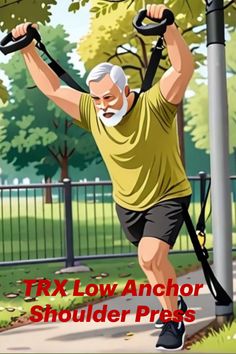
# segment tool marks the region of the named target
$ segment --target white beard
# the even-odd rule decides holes
[[[120,110],[117,110],[110,108],[105,112],[104,111],[100,109],[97,113],[98,118],[103,122],[105,126],[110,127],[116,126],[116,125],[120,123],[124,116],[127,113],[128,103],[127,99],[124,92],[123,94],[123,104]],[[110,118],[106,118],[104,115],[104,113],[113,113],[113,114]]]

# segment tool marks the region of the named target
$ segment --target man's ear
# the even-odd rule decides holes
[[[128,85],[126,85],[124,89],[125,95],[127,97],[128,97],[130,93],[130,89]]]

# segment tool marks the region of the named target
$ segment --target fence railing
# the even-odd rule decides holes
[[[115,207],[112,197],[112,186],[110,181],[98,182],[84,182],[72,183],[66,178],[63,183],[0,186],[0,265],[50,262],[65,261],[67,266],[73,265],[75,260],[80,260],[92,258],[118,257],[137,254],[137,249],[126,238],[122,230],[116,214]],[[200,213],[204,187],[209,178],[203,173],[198,176],[189,177],[193,192],[189,212],[195,225]],[[172,252],[192,252],[193,250],[190,238],[184,224]],[[231,176],[231,182],[233,237],[233,248],[236,244],[236,176]],[[210,208],[210,196],[206,206],[207,226],[207,246],[210,250],[213,245]]]

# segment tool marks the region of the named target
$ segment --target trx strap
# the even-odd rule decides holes
[[[196,229],[195,229],[187,208],[183,203],[183,215],[185,223],[193,245],[194,250],[198,259],[201,263],[206,282],[211,293],[216,301],[216,305],[223,306],[228,306],[232,301],[232,300],[223,288],[216,278],[207,260],[209,256],[206,248],[205,247],[205,209],[210,189],[210,181],[206,195],[204,189],[204,200],[201,206],[201,210]],[[144,35],[158,35],[159,37],[155,46],[152,50],[151,56],[146,73],[140,92],[148,90],[151,86],[162,55],[163,45],[163,38],[167,25],[174,23],[174,16],[169,10],[165,10],[163,14],[163,20],[157,25],[153,24],[149,25],[143,25],[142,22],[146,16],[146,10],[141,10],[138,15],[134,18],[133,23],[134,26],[138,32]]]
[[[198,259],[201,263],[205,278],[207,284],[211,293],[216,301],[216,305],[227,306],[233,302],[229,296],[226,292],[222,287],[216,278],[207,260],[209,256],[206,247],[201,247],[195,230],[190,216],[188,210],[183,203],[183,214],[185,223],[193,245],[196,254]]]
[[[41,41],[41,37],[37,30],[30,25],[27,28],[27,32],[25,36],[20,37],[15,40],[11,32],[6,35],[0,42],[0,51],[6,55],[22,49],[28,45],[34,40],[36,40],[36,47],[40,50],[47,56],[50,61],[48,64],[58,77],[63,81],[69,86],[73,88],[82,92],[86,92],[59,64],[54,60],[48,52],[45,46]]]
[[[80,91],[81,92],[86,92],[64,69],[54,60],[48,52],[45,46],[41,41],[41,38],[40,41],[37,42],[36,47],[44,53],[50,60],[50,61],[48,64],[51,68],[62,81],[66,83],[70,87]]]
[[[174,23],[174,16],[172,12],[168,10],[164,10],[163,15],[163,20],[155,20],[156,24],[151,24],[145,25],[141,22],[147,17],[147,10],[141,10],[135,17],[133,21],[133,25],[140,34],[148,36],[153,35],[158,35],[159,37],[154,48],[152,48],[152,52],[141,88],[140,93],[148,90],[152,85],[153,80],[161,59],[162,55],[162,51],[164,47],[163,44],[163,36],[166,30],[166,26]]]
[[[152,52],[151,56],[145,75],[141,88],[140,93],[145,91],[152,86],[153,78],[154,80],[153,72],[155,73],[159,65],[160,59],[161,61],[163,46],[163,37],[159,37],[159,38],[154,48],[152,48]]]

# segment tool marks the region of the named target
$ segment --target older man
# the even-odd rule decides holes
[[[22,50],[26,64],[38,88],[50,99],[71,116],[75,123],[91,132],[95,140],[110,174],[113,186],[113,196],[116,203],[117,213],[128,240],[138,247],[138,255],[139,263],[146,275],[151,285],[158,283],[166,284],[169,277],[176,283],[176,275],[174,269],[168,259],[169,249],[173,247],[183,222],[182,205],[189,205],[191,194],[191,188],[182,165],[179,153],[178,143],[174,121],[177,107],[183,97],[185,90],[193,72],[193,58],[187,46],[174,24],[167,27],[164,37],[166,43],[171,66],[162,77],[160,81],[147,91],[139,95],[129,89],[123,69],[108,63],[103,63],[96,66],[90,73],[87,80],[90,94],[82,93],[71,88],[61,86],[59,79],[46,63],[40,58],[33,43]],[[174,316],[165,324],[159,319],[156,323],[156,327],[163,328],[155,348],[172,350],[181,349],[184,342],[185,327],[183,322],[174,322]],[[179,308],[185,312],[187,307],[182,298],[171,295],[158,297],[163,308],[173,312]],[[166,6],[153,4],[147,6],[147,14],[151,19],[161,19]],[[12,32],[15,38],[25,34],[29,22],[16,27]]]

